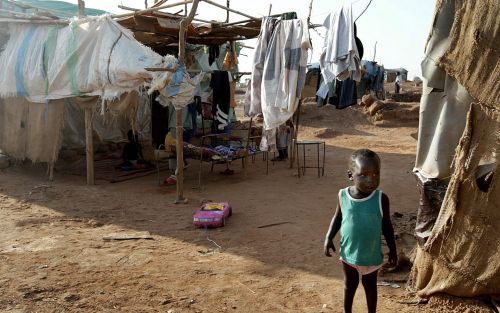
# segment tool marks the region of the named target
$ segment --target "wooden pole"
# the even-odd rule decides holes
[[[122,14],[112,15],[113,18],[120,18],[132,16],[157,11],[164,9],[173,7],[186,4],[193,3],[194,0],[188,0],[186,1],[178,2],[167,5],[159,6],[150,8],[143,10],[137,11],[135,12]]]
[[[212,5],[231,12],[244,16],[253,20],[257,20],[261,19],[259,18],[254,17],[242,12],[232,9],[229,8],[222,5],[221,5],[209,0],[200,0]]]
[[[85,16],[85,2],[82,0],[78,0],[78,17],[81,18]]]
[[[173,18],[180,18],[186,16],[184,15],[179,15],[179,14],[184,11],[182,10],[179,11],[175,13],[158,12],[154,12],[160,17],[163,16]],[[123,10],[132,11],[137,12],[142,10],[140,9],[134,8],[126,6],[120,5],[117,7]],[[203,19],[193,18],[194,21],[197,21],[205,23],[214,23],[214,21],[205,20]],[[216,22],[219,23],[223,23],[221,22]]]
[[[313,0],[311,0],[309,6],[309,12],[307,20],[308,27],[310,23],[310,19],[312,11]]]
[[[272,15],[271,14],[272,8],[272,3],[270,3],[269,8],[268,16]]]
[[[92,113],[92,108],[93,107],[89,106],[84,108],[85,118],[85,126],[86,148],[86,154],[87,176],[87,185],[94,185],[95,181],[94,180],[94,157],[93,136]],[[85,4],[83,0],[78,0],[78,14],[79,18],[85,17]]]
[[[291,153],[290,164],[290,168],[293,168],[294,161],[297,148],[297,144],[296,144],[298,136],[299,124],[300,120],[300,116],[301,104],[302,100],[299,100],[298,109],[297,107],[296,116],[296,122],[294,126],[294,132],[293,136]]]
[[[229,21],[229,16],[230,12],[231,11],[227,10],[226,23],[230,22]],[[230,0],[227,0],[227,8],[231,7],[230,6]]]
[[[253,21],[259,21],[263,19],[261,18],[250,18],[252,19],[243,20],[235,22],[228,23],[224,23],[219,26],[223,27],[225,26],[229,26],[246,23]],[[283,15],[281,14],[272,14],[274,15],[269,15],[269,17],[277,17]]]
[[[183,130],[182,109],[176,109],[176,145],[177,167],[177,186],[177,195],[175,203],[186,203],[187,199],[184,198],[183,191],[184,169],[183,142]],[[186,54],[185,48],[186,42],[186,33],[188,25],[191,23],[195,15],[199,1],[200,0],[194,0],[190,11],[187,17],[181,20],[180,24],[179,35],[179,49],[178,60],[181,65],[185,64]]]
[[[94,160],[93,137],[92,114],[92,108],[86,106],[85,111],[85,125],[86,147],[86,152],[87,174],[87,185],[94,185]]]
[[[50,163],[49,164],[48,173],[49,177],[49,181],[53,181],[54,180],[53,176],[54,170],[54,163],[52,162]]]

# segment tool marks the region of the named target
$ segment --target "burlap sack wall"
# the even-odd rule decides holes
[[[62,100],[51,101],[47,104],[31,103],[20,97],[12,98],[0,99],[0,149],[7,154],[20,160],[29,159],[35,162],[43,162],[54,163],[57,159],[58,154],[61,143],[64,109],[64,104]]]
[[[450,32],[451,45],[439,61],[439,66],[463,85],[471,95],[482,103],[500,105],[500,90],[499,86],[500,78],[500,0],[480,0],[474,1],[456,0],[456,10],[453,25]]]
[[[453,295],[469,297],[483,295],[500,294],[500,236],[498,231],[500,227],[500,180],[499,164],[495,160],[500,148],[500,112],[498,108],[474,103],[469,112],[466,128],[459,144],[455,158],[455,169],[436,223],[428,240],[423,248],[418,248],[410,279],[411,285],[418,290],[418,294],[424,297],[435,293],[442,292]],[[493,179],[488,192],[480,191],[476,183],[476,171],[481,163],[493,160]]]

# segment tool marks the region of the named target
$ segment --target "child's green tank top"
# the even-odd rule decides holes
[[[381,200],[382,192],[378,189],[372,192],[371,196],[361,199],[355,199],[349,194],[348,187],[339,191],[339,199],[341,207],[342,221],[340,231],[340,255],[342,259],[349,264],[361,266],[373,266],[382,264],[383,258],[381,247],[382,220],[383,214]]]

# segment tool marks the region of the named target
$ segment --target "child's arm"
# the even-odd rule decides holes
[[[390,217],[390,206],[389,199],[387,195],[383,193],[382,196],[382,206],[383,214],[382,227],[382,231],[388,246],[389,250],[389,264],[394,267],[397,263],[397,253],[394,232],[392,224]]]
[[[341,210],[340,203],[337,203],[336,211],[334,216],[331,221],[329,229],[325,239],[324,248],[324,252],[326,256],[330,257],[333,255],[331,255],[329,250],[332,249],[334,253],[336,251],[335,247],[333,243],[333,239],[340,229],[342,220],[342,214]]]

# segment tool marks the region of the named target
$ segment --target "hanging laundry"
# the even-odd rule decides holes
[[[298,105],[305,81],[308,50],[310,46],[307,24],[300,19],[286,20],[280,20],[264,17],[254,59],[254,73],[252,77],[252,87],[250,113],[254,115],[262,112],[264,119],[264,137],[261,143],[261,150],[268,151],[274,151],[276,147],[276,128],[283,124],[292,117]]]
[[[352,79],[349,78],[343,81],[338,81],[339,84],[341,84],[340,89],[340,95],[338,103],[336,104],[336,108],[339,109],[343,109],[356,104],[357,102],[357,93],[356,82]]]
[[[264,65],[270,40],[276,26],[279,22],[279,20],[275,18],[264,17],[262,20],[260,32],[255,50],[251,77],[250,94],[250,102],[248,115],[251,116],[262,113],[261,89]]]
[[[230,81],[232,81],[231,74],[226,71],[214,71],[211,78],[210,87],[213,89],[212,110],[215,115],[216,122],[218,130],[223,130],[227,126],[229,122],[230,94]]]
[[[214,46],[209,46],[209,65],[211,66],[215,60],[219,57],[220,51],[220,47],[217,45],[212,45]]]
[[[358,47],[356,43],[354,19],[352,17],[352,7],[343,7],[338,10],[328,15],[323,24],[326,28],[327,32],[322,53],[320,57],[320,64],[322,73],[324,78],[328,83],[335,79],[344,80],[350,77],[358,82],[361,77],[360,62],[361,58],[359,54],[358,48],[362,49],[362,44]]]
[[[238,63],[238,57],[236,51],[236,46],[235,42],[231,42],[228,49],[227,49],[223,64],[223,69],[226,70],[231,70],[235,69]]]

